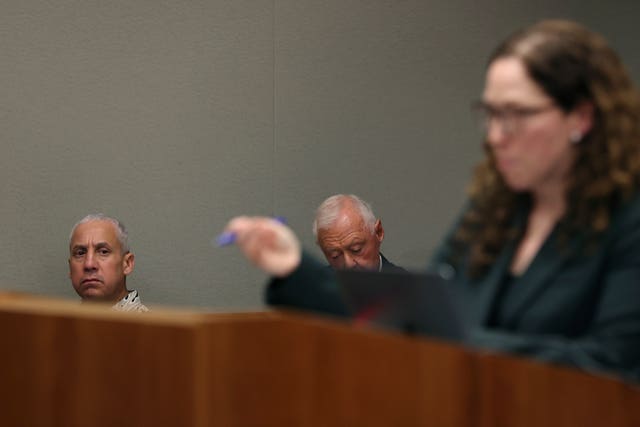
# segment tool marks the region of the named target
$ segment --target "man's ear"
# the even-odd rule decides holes
[[[374,232],[376,236],[376,237],[380,243],[383,241],[384,235],[384,229],[383,227],[380,219],[378,219],[375,224],[374,227]]]
[[[68,259],[69,271],[69,278],[71,278],[71,258]]]
[[[123,264],[123,271],[125,275],[125,276],[129,274],[133,271],[135,263],[135,258],[133,253],[129,252],[124,255],[122,262]]]

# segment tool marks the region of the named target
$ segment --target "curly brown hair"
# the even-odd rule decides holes
[[[566,191],[567,211],[559,224],[562,236],[567,237],[579,231],[595,239],[609,226],[612,212],[638,190],[640,181],[640,100],[637,91],[619,57],[601,36],[574,22],[558,20],[544,20],[517,32],[504,41],[490,56],[488,65],[501,58],[514,57],[522,61],[529,75],[566,113],[585,102],[592,103],[594,110],[593,127],[574,148],[577,152]],[[469,256],[469,276],[476,278],[484,275],[506,243],[520,237],[523,231],[513,226],[514,215],[529,195],[515,192],[508,187],[497,170],[493,155],[485,142],[485,158],[477,167],[468,191],[471,203],[454,236],[454,245]]]

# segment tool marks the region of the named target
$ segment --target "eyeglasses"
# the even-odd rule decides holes
[[[484,133],[488,132],[492,120],[499,121],[503,134],[512,135],[518,132],[527,119],[534,116],[551,110],[557,108],[556,104],[551,104],[544,106],[535,107],[519,106],[509,106],[501,108],[488,104],[482,101],[478,101],[472,104],[472,109],[477,117],[480,128]]]

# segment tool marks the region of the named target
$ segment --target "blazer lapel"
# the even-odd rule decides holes
[[[472,307],[470,315],[471,324],[486,325],[494,305],[495,300],[499,292],[505,278],[508,273],[512,260],[517,248],[517,242],[513,241],[509,241],[496,260],[485,277],[478,282],[470,284],[477,289],[473,294],[474,301],[468,307]],[[529,209],[528,202],[525,202],[518,210],[514,218],[513,227],[522,228],[526,227]]]
[[[512,241],[501,253],[483,280],[477,283],[470,285],[477,288],[477,293],[473,294],[474,302],[468,306],[472,308],[470,315],[470,320],[472,324],[485,325],[487,322],[497,294],[510,266],[515,250],[516,244]]]
[[[552,282],[557,272],[579,245],[581,237],[575,237],[562,246],[558,247],[557,232],[556,227],[547,239],[523,275],[513,281],[512,285],[517,289],[511,289],[510,304],[502,306],[505,322],[508,325],[512,324],[518,320],[527,309],[527,308]]]

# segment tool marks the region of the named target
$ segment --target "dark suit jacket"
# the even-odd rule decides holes
[[[381,253],[380,254],[382,262],[382,266],[381,271],[384,272],[389,272],[394,271],[398,272],[407,271],[402,268],[392,263]]]
[[[454,272],[453,281],[461,290],[467,306],[469,322],[473,330],[470,344],[486,348],[526,355],[542,360],[572,365],[588,371],[613,372],[635,381],[640,381],[640,197],[637,197],[614,214],[610,227],[596,246],[590,251],[586,250],[585,236],[575,235],[564,246],[559,245],[557,229],[553,231],[523,275],[515,279],[502,298],[498,297],[516,247],[516,242],[506,246],[486,276],[478,281],[471,280],[465,273],[464,260],[458,265],[452,265],[449,260],[451,246],[447,238],[431,261],[430,267],[437,270]],[[288,305],[342,316],[349,315],[340,299],[333,274],[318,267],[318,263],[305,254],[300,267],[288,278],[275,281],[267,289],[267,301],[273,304]],[[493,315],[494,322],[489,328],[489,320]],[[520,221],[527,216],[525,211]]]
[[[475,326],[471,342],[478,346],[533,356],[539,359],[577,366],[585,370],[602,371],[615,371],[635,380],[640,380],[640,197],[636,197],[614,214],[610,227],[596,246],[588,249],[586,235],[576,235],[563,245],[558,240],[558,230],[554,229],[523,275],[513,279],[500,298],[501,286],[509,273],[509,267],[518,243],[514,242],[505,247],[485,277],[475,282],[465,274],[464,261],[457,265],[446,265],[446,270],[455,272],[455,280],[466,297],[470,323]],[[431,267],[440,270],[447,261],[451,247],[446,241],[431,261]],[[527,213],[526,209],[516,220],[524,226]]]

